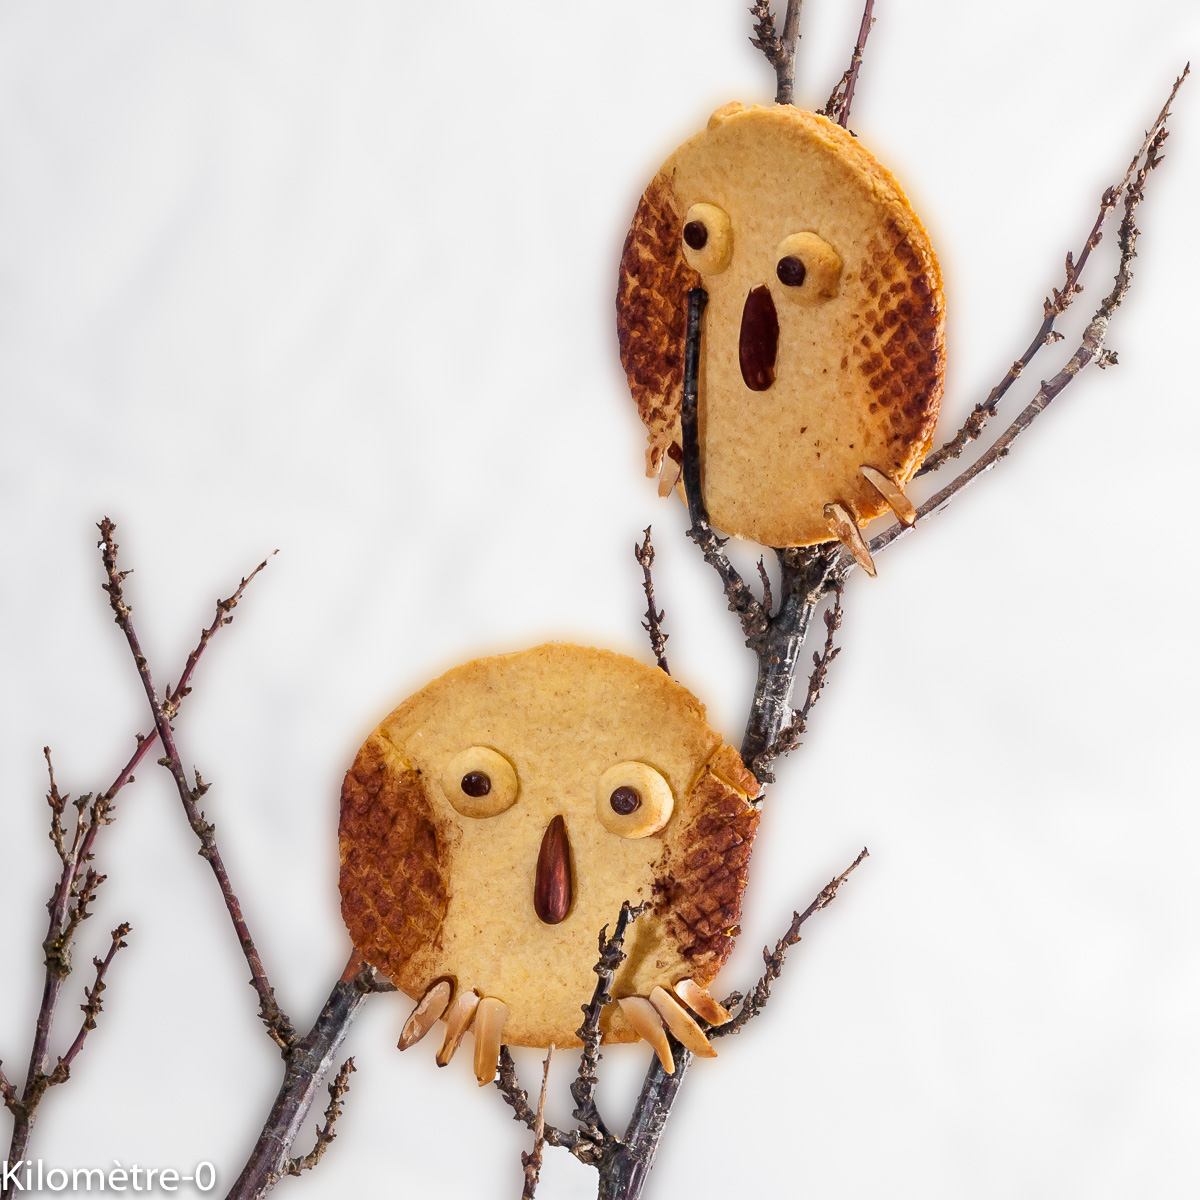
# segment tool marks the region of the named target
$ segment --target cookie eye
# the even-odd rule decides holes
[[[441,781],[443,790],[451,805],[463,815],[474,818],[486,818],[500,814],[512,806],[519,794],[519,783],[516,771],[508,759],[489,747],[475,746],[461,752],[453,757],[443,771]]]
[[[602,774],[597,784],[596,809],[598,818],[606,830],[623,837],[637,839],[658,832],[667,824],[673,810],[674,799],[669,783],[658,771],[644,763],[630,761],[615,765]]]
[[[683,254],[691,267],[703,275],[711,275],[719,273],[727,268],[732,257],[733,239],[730,220],[727,214],[717,206],[705,203],[691,205],[686,215],[682,235]]]
[[[837,295],[842,269],[842,260],[833,247],[812,232],[792,234],[780,244],[776,252],[776,276],[785,285],[787,298],[803,305],[815,305],[823,303]]]

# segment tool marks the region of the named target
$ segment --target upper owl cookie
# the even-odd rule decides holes
[[[353,940],[365,958],[415,999],[437,994],[430,1025],[444,1011],[454,1046],[472,1015],[503,1027],[487,1034],[495,1046],[477,1074],[490,1078],[499,1044],[577,1046],[581,1012],[595,985],[596,934],[615,919],[623,902],[651,901],[652,909],[631,927],[625,946],[629,956],[614,980],[613,996],[630,1001],[691,980],[678,995],[700,997],[731,950],[758,813],[747,800],[759,787],[736,754],[706,723],[703,705],[662,671],[613,652],[553,643],[520,653],[474,660],[448,672],[397,707],[370,736],[344,779],[340,822],[342,911]],[[637,1038],[625,1005],[613,1004],[601,1022],[608,1042]]]
[[[711,523],[726,532],[777,547],[815,544],[832,538],[826,505],[841,504],[860,525],[884,512],[888,503],[860,470],[868,465],[901,486],[911,478],[928,449],[937,419],[944,369],[944,302],[940,270],[928,237],[896,180],[854,137],[824,117],[788,106],[745,108],[731,103],[669,157],[641,198],[621,258],[616,319],[621,356],[640,415],[649,429],[648,474],[663,473],[664,493],[676,481],[681,454],[680,415],[687,291],[702,286],[709,295],[702,333],[699,390],[700,455],[703,497]]]

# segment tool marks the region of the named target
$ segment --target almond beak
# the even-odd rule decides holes
[[[779,336],[778,318],[770,288],[764,284],[752,289],[745,300],[739,336],[739,363],[743,379],[747,387],[754,391],[767,391],[774,382]]]
[[[570,859],[570,845],[564,818],[557,814],[547,827],[542,840],[537,862],[533,901],[535,911],[540,920],[549,925],[559,924],[567,915],[572,902],[572,883]]]

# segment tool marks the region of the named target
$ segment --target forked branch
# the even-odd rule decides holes
[[[26,1158],[38,1105],[49,1083],[49,1045],[63,982],[70,973],[74,934],[88,914],[88,908],[103,877],[92,868],[99,831],[114,820],[117,796],[126,785],[134,781],[134,771],[159,737],[154,725],[146,734],[137,734],[134,752],[104,792],[85,795],[72,802],[77,811],[73,835],[68,843],[62,819],[68,799],[57,790],[49,748],[44,749],[50,779],[47,800],[51,810],[50,836],[63,867],[47,907],[50,917],[43,947],[45,954],[45,977],[25,1086],[19,1095],[14,1085],[0,1071],[0,1092],[15,1120],[8,1158],[9,1163]],[[210,640],[220,627],[226,623],[248,584],[266,565],[265,561],[243,581],[228,599],[218,602],[214,619],[201,633],[199,641],[186,660],[175,689],[169,690],[164,707],[175,713],[190,691],[190,681]],[[97,1014],[106,972],[123,936],[114,931],[114,942],[88,1000],[97,1002],[92,1022]],[[80,1050],[89,1027],[82,1030],[64,1058],[68,1068]],[[12,1195],[12,1184],[1,1192],[5,1200]]]
[[[296,1040],[284,1054],[285,1074],[275,1101],[245,1166],[228,1194],[227,1200],[260,1200],[288,1170],[292,1145],[299,1129],[315,1101],[320,1084],[332,1066],[353,1021],[368,996],[378,991],[393,990],[390,985],[383,985],[355,948],[309,1032]]]

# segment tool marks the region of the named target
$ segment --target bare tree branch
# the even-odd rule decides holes
[[[958,433],[924,461],[916,475],[921,476],[937,470],[948,461],[959,456],[967,445],[978,438],[1005,395],[1042,347],[1062,339],[1055,329],[1056,319],[1066,311],[1075,295],[1083,290],[1079,280],[1092,251],[1101,242],[1103,226],[1134,179],[1139,164],[1163,128],[1170,114],[1170,108],[1181,85],[1190,72],[1189,63],[1175,82],[1166,101],[1120,183],[1105,190],[1096,219],[1077,257],[1068,252],[1065,261],[1065,276],[1063,288],[1053,288],[1051,296],[1045,299],[1043,321],[1031,342],[985,399],[977,404]]]
[[[117,570],[117,546],[114,539],[115,525],[106,517],[100,524],[102,557],[108,580],[104,586],[117,623],[124,634],[143,684],[165,755],[160,761],[171,773],[190,825],[200,842],[200,854],[209,863],[217,881],[251,973],[251,982],[260,999],[260,1016],[272,1039],[285,1051],[293,1044],[297,1035],[289,1020],[277,1002],[216,844],[213,826],[207,822],[197,803],[209,789],[197,771],[195,787],[188,784],[175,743],[168,713],[156,693],[147,661],[142,651],[131,618],[132,611],[123,598],[122,585],[129,572]]]
[[[539,1179],[543,1156],[544,1136],[544,1113],[548,1084],[550,1066],[555,1047],[551,1042],[544,1062],[543,1075],[535,1123],[533,1150],[527,1154],[523,1152],[521,1156],[524,1178],[522,1200],[534,1200],[536,1189]]]
[[[353,1021],[368,996],[380,989],[374,970],[364,962],[358,950],[354,949],[311,1029],[303,1037],[297,1038],[284,1054],[285,1068],[284,1078],[274,1103],[247,1162],[228,1195],[227,1200],[260,1200],[287,1170],[292,1144],[315,1099],[322,1080],[331,1068]]]
[[[847,127],[856,84],[867,39],[874,23],[873,10],[874,0],[866,0],[862,19],[852,55],[850,65],[831,94],[822,114],[845,129]]]
[[[665,653],[665,644],[669,636],[663,631],[661,622],[666,613],[656,609],[656,605],[651,570],[655,556],[651,540],[651,527],[647,526],[644,532],[644,540],[640,546],[635,544],[634,551],[635,559],[642,568],[644,577],[643,586],[647,601],[647,618],[642,623],[649,635],[652,649],[659,667],[669,676],[670,672]]]
[[[781,571],[780,609],[772,616],[762,609],[723,553],[723,543],[707,524],[698,490],[688,498],[692,518],[690,535],[720,575],[732,610],[740,616],[748,643],[759,659],[759,677],[742,747],[743,760],[761,782],[771,782],[770,763],[797,735],[823,684],[822,656],[818,656],[808,698],[794,713],[788,737],[781,737],[799,651],[816,604],[828,590],[839,591],[854,559],[835,547],[777,550]],[[1165,134],[1165,126],[1147,141],[1144,165],[1135,168],[1126,196],[1126,214],[1121,233],[1121,266],[1112,292],[1101,305],[1086,332],[1080,349],[1059,375],[1045,385],[1033,403],[987,456],[921,509],[917,516],[929,515],[1006,453],[1011,441],[1088,361],[1109,362],[1102,343],[1108,322],[1127,289],[1136,236],[1133,216],[1148,173],[1156,166]],[[652,1063],[624,1138],[607,1147],[601,1162],[600,1200],[637,1200],[652,1164],[662,1131],[691,1059],[689,1052],[677,1052],[675,1074],[668,1077],[657,1062]],[[762,1007],[781,962],[767,954],[767,974],[736,1019],[738,1028]],[[908,531],[899,524],[871,542],[872,554]],[[687,390],[689,358],[698,357],[698,339],[685,356],[685,397]],[[690,457],[698,462],[698,450],[684,443],[685,479]],[[823,666],[827,668],[835,653],[830,630]],[[837,886],[819,896],[811,912],[828,903]],[[781,955],[790,943],[787,934],[776,949]],[[689,343],[700,335],[689,320]],[[792,934],[809,914],[798,914]]]
[[[865,846],[852,864],[825,887],[804,911],[795,913],[787,932],[777,941],[774,951],[764,947],[763,955],[765,970],[752,992],[745,998],[735,992],[723,1002],[726,1008],[740,1007],[739,1011],[726,1023],[707,1031],[710,1039],[738,1033],[746,1024],[760,1013],[768,1001],[772,984],[781,974],[788,949],[800,940],[800,928],[812,915],[831,904],[842,884],[869,854]]]
[[[17,1099],[15,1088],[5,1079],[4,1098],[15,1119],[8,1160],[13,1163],[26,1157],[38,1102],[45,1089],[38,1081],[47,1075],[50,1037],[63,982],[70,973],[73,935],[87,914],[87,907],[104,877],[91,870],[98,830],[114,821],[115,799],[125,785],[134,781],[134,771],[159,736],[155,726],[146,735],[137,734],[135,751],[105,791],[98,796],[88,794],[74,801],[77,812],[74,835],[68,848],[61,819],[68,800],[57,789],[49,747],[44,748],[50,780],[47,800],[51,809],[50,837],[64,868],[47,905],[50,916],[43,946],[46,955],[43,994],[36,1022],[30,1064],[21,1100]],[[190,680],[215,631],[232,619],[230,615],[250,581],[267,565],[265,560],[243,581],[228,599],[218,602],[213,622],[202,631],[198,642],[186,661],[176,688],[168,692],[167,704],[175,713],[190,691]],[[12,1195],[11,1187],[3,1192],[4,1200]]]

